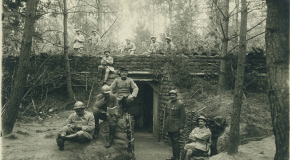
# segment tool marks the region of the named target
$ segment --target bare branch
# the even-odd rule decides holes
[[[217,4],[217,0],[213,0],[213,1],[216,5],[216,6],[220,12],[223,16],[224,17],[226,17],[222,11]]]

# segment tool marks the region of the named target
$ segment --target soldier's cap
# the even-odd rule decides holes
[[[85,107],[85,106],[81,101],[77,101],[74,105],[74,106],[73,110],[82,108],[83,110]]]
[[[92,32],[96,32],[96,30],[92,30]]]
[[[80,31],[80,29],[75,29],[75,33],[76,32]]]
[[[171,38],[169,37],[164,38],[167,39],[171,41]]]
[[[207,119],[203,116],[199,116],[197,119],[197,124],[198,122],[198,120],[201,119],[205,121],[206,123]]]
[[[120,69],[120,73],[122,71],[128,71],[128,69],[124,67]]]
[[[151,36],[151,39],[156,39],[156,36]]]
[[[110,52],[109,50],[105,50],[104,53],[105,54],[107,52],[111,53]]]
[[[111,88],[107,85],[105,85],[101,88],[101,92],[107,94],[111,92]]]
[[[168,95],[173,94],[177,95],[177,92],[174,90],[172,90],[168,93],[170,94]]]

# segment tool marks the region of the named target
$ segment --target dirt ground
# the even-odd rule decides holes
[[[39,122],[29,122],[31,123],[16,122],[13,133],[8,136],[2,137],[2,160],[22,160],[26,159],[33,160],[46,159],[61,160],[70,159],[83,160],[94,159],[98,160],[113,159],[124,159],[124,157],[118,157],[119,153],[124,153],[124,150],[116,146],[108,149],[104,147],[105,143],[105,138],[101,137],[97,140],[93,140],[89,143],[65,142],[65,150],[61,151],[59,150],[55,140],[56,136],[65,120],[73,111],[66,111],[61,114],[56,114],[52,115],[52,117]]]

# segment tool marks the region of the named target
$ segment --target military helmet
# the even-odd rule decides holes
[[[85,106],[81,101],[77,101],[74,105],[74,109],[73,107],[74,111],[76,109],[80,109],[80,108],[84,109],[85,107]]]
[[[111,88],[107,85],[105,85],[101,88],[101,92],[107,94],[111,92]]]
[[[205,121],[206,123],[207,119],[203,116],[199,116],[197,119],[197,124],[198,122],[198,120],[201,119]]]
[[[177,92],[174,90],[172,90],[168,93],[170,94],[168,95],[173,94],[177,95]]]
[[[164,38],[167,39],[171,41],[171,38],[169,37]]]

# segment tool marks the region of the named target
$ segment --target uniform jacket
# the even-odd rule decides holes
[[[127,52],[131,49],[132,50],[136,50],[135,44],[133,42],[129,42],[131,43],[125,45],[123,50]]]
[[[113,82],[110,87],[111,87],[112,91],[114,89],[116,89],[116,95],[118,99],[119,100],[120,100],[124,97],[128,97],[130,94],[130,89],[132,88],[133,90],[132,95],[133,97],[137,97],[138,91],[139,89],[135,83],[131,78],[127,77],[126,80],[122,80],[121,77],[117,77],[119,78],[116,78]]]
[[[81,35],[76,35],[74,38],[74,42],[73,48],[79,48],[83,47],[84,40],[84,36],[80,34]],[[76,41],[77,39],[77,42],[75,42]]]
[[[175,46],[173,43],[173,42],[168,43],[170,44],[166,43],[165,48],[166,51],[169,52],[176,51]]]
[[[113,64],[113,59],[110,55],[109,57],[104,56],[101,61],[101,65],[105,66],[111,70],[109,71],[114,71],[114,68],[110,66]]]
[[[108,99],[104,99],[106,98],[102,95],[104,94],[98,94],[96,100],[95,104],[95,108],[98,108],[102,110],[107,111],[107,107],[112,108],[116,106],[120,107],[119,106],[118,101],[117,102],[117,97],[115,95],[111,94],[110,93]]]
[[[148,50],[149,53],[157,53],[159,51],[160,47],[158,43],[156,41],[155,43],[151,43]]]
[[[182,129],[183,129],[185,124],[185,111],[184,106],[181,100],[176,100],[173,104],[171,100],[170,99],[167,103],[165,110],[165,121],[164,130],[168,132],[179,132],[181,128]]]
[[[100,41],[100,36],[96,34],[97,35],[93,35],[88,38],[88,40],[91,40],[91,43],[95,45],[99,43]]]
[[[189,135],[189,139],[193,140],[196,148],[204,151],[207,151],[208,149],[206,145],[207,140],[210,138],[211,134],[211,133],[210,129],[207,128],[201,129],[198,127],[196,127]]]
[[[69,124],[76,125],[80,125],[82,126],[82,130],[87,132],[90,133],[93,131],[94,131],[95,126],[95,122],[93,114],[89,112],[85,111],[85,114],[81,117],[80,117],[75,113],[71,114],[68,118],[63,125],[64,126],[68,125]]]

